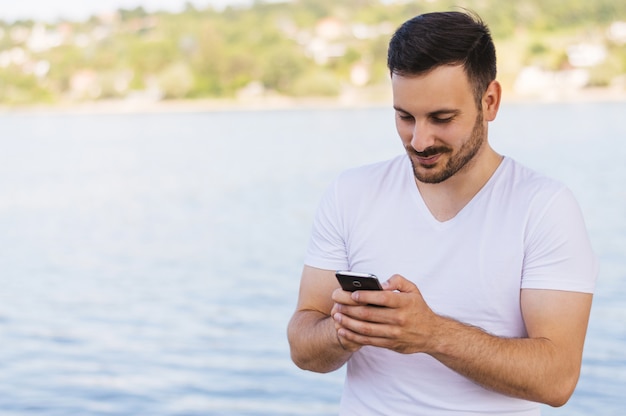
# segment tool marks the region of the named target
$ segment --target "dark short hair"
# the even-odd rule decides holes
[[[495,47],[489,30],[485,23],[475,14],[460,12],[437,12],[419,15],[407,21],[397,29],[390,42],[388,52],[388,67],[391,73],[403,76],[420,75],[444,65],[462,65],[472,87],[477,105],[480,109],[482,97],[488,86],[496,78],[496,56]]]

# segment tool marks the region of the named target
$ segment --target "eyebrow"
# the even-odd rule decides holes
[[[428,118],[429,117],[438,117],[443,115],[450,116],[455,116],[461,113],[461,111],[457,109],[448,109],[444,108],[442,109],[437,110],[427,113]],[[405,110],[400,107],[394,105],[393,107],[395,111],[402,112],[406,114],[411,114],[411,113]]]
[[[452,109],[441,109],[428,113],[428,116],[433,118],[441,116],[456,116],[462,112],[460,110]]]

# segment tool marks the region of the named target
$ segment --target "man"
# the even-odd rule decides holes
[[[488,141],[488,123],[496,118],[502,90],[496,79],[495,49],[487,27],[476,17],[458,12],[424,14],[402,24],[391,40],[388,57],[397,129],[407,154],[384,162],[343,172],[323,198],[317,214],[301,280],[299,300],[288,329],[292,358],[301,369],[328,373],[347,363],[346,381],[340,407],[341,415],[539,415],[539,402],[558,407],[567,402],[577,384],[597,268],[580,210],[570,191],[561,184],[544,177],[493,151]],[[372,273],[387,279],[381,291],[341,291],[333,271],[341,269]]]

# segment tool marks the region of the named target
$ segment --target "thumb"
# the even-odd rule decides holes
[[[416,285],[410,281],[399,274],[394,274],[391,278],[384,282],[382,284],[384,290],[388,290],[402,292],[412,292],[419,291]]]

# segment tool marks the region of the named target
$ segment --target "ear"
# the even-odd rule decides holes
[[[490,83],[483,96],[482,101],[483,114],[486,121],[491,121],[495,120],[499,107],[501,100],[501,86],[498,81],[495,80]]]

